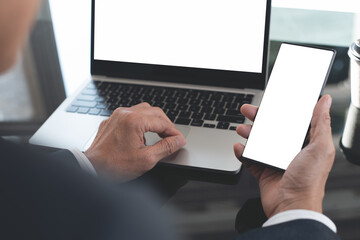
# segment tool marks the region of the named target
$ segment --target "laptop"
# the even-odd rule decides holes
[[[184,135],[188,144],[175,154],[161,161],[162,164],[185,168],[191,168],[236,175],[240,170],[241,164],[236,158],[233,151],[233,144],[246,141],[238,136],[235,130],[239,124],[249,123],[240,112],[240,107],[247,103],[259,105],[266,84],[267,76],[271,0],[260,0],[250,1],[228,0],[92,0],[91,77],[72,96],[67,98],[41,127],[30,140],[31,144],[60,149],[76,147],[84,151],[91,145],[101,122],[109,117],[116,108],[133,106],[142,102],[147,102],[162,109]],[[147,144],[155,144],[160,138],[155,134],[148,132],[145,136]]]

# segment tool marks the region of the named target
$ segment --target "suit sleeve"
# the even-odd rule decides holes
[[[97,173],[91,162],[89,160],[80,150],[76,148],[73,148],[69,150],[61,150],[56,152],[51,155],[52,158],[58,161],[61,161],[70,166],[75,167],[79,167],[85,171],[86,172],[94,176],[97,176]]]
[[[329,228],[325,225],[319,222],[314,220],[309,220],[303,219],[301,220],[296,220],[275,225],[272,226],[255,229],[240,235],[236,239],[236,240],[271,239],[282,240],[286,240],[291,239],[295,240],[299,239],[300,240],[304,239],[309,240],[325,239],[330,240],[340,240],[339,236],[336,234]]]
[[[52,159],[40,152],[35,151],[31,148],[18,146],[0,139],[0,187],[1,191],[0,206],[0,222],[1,226],[0,239],[50,239],[59,240],[66,239],[109,240],[118,239],[141,240],[145,239],[152,240],[160,240],[175,239],[172,229],[168,222],[156,207],[156,198],[149,193],[131,188],[119,187],[103,181],[86,173],[79,167],[69,167],[78,164],[69,151],[63,151],[55,153]],[[54,159],[62,159],[55,162]]]
[[[61,150],[56,152],[55,152],[51,154],[50,155],[51,158],[56,161],[61,161],[65,164],[69,166],[74,167],[80,168],[80,165],[77,159],[71,151],[67,150]]]

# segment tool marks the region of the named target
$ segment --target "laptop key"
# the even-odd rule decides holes
[[[249,95],[251,94],[247,95],[245,95],[247,96],[243,99],[247,101],[252,101],[252,100],[254,97],[254,95]]]
[[[80,107],[77,112],[78,113],[83,114],[87,114],[88,113],[90,109],[85,107]]]
[[[191,126],[195,126],[200,127],[203,125],[204,121],[202,120],[197,119],[193,119],[192,124],[191,122]]]
[[[194,106],[191,106],[189,110],[195,112],[196,112],[200,111],[201,107],[196,105],[192,105]]]
[[[190,118],[191,114],[191,112],[183,111],[182,111],[179,116],[179,117],[184,118]]]
[[[177,106],[177,110],[179,110],[186,111],[189,107],[189,105],[184,105],[180,104]]]
[[[240,117],[234,116],[228,116],[224,115],[220,115],[217,117],[217,121],[222,122],[226,122],[237,123],[241,124],[244,123],[245,119],[243,116],[238,116]]]
[[[96,106],[97,104],[98,103],[94,102],[80,101],[76,101],[72,103],[73,106],[80,107],[92,108]]]
[[[189,101],[189,99],[185,98],[179,98],[177,101],[178,104],[181,104],[186,105]]]
[[[178,119],[174,122],[177,124],[185,125],[189,125],[191,121],[191,119],[181,118],[176,118]]]
[[[175,117],[178,116],[179,112],[180,111],[174,110],[172,110],[167,113],[168,115],[175,116]]]
[[[99,115],[99,114],[101,111],[101,109],[94,108],[92,109],[88,112],[88,114],[93,115]]]
[[[73,113],[77,112],[78,108],[79,107],[71,106],[67,108],[66,111],[67,112]]]
[[[96,108],[102,109],[106,109],[107,108],[107,104],[102,103],[98,103],[96,106]]]
[[[236,110],[227,110],[226,115],[235,116],[243,116],[240,111]]]
[[[176,116],[168,116],[168,118],[172,121],[170,122],[174,122],[176,118]]]
[[[229,129],[229,130],[236,131],[237,127],[235,126],[231,126]]]
[[[206,120],[214,121],[216,118],[216,114],[206,114],[204,118]]]
[[[230,124],[229,122],[219,122],[217,126],[217,129],[222,129],[227,130],[229,128]]]
[[[77,97],[77,100],[84,101],[94,101],[96,98],[96,96],[86,95],[79,95],[81,96]]]
[[[204,113],[194,113],[192,116],[193,119],[197,119],[202,120],[204,116]]]
[[[91,83],[88,84],[86,88],[89,89],[96,89],[96,84],[91,82]]]
[[[119,106],[113,104],[109,106],[108,109],[109,110],[113,111],[117,109],[118,107]]]
[[[103,110],[100,112],[100,116],[111,116],[113,112],[114,111],[109,110],[105,110],[107,109]]]
[[[203,127],[208,128],[214,128],[217,126],[214,124],[204,124]]]
[[[205,106],[203,107],[202,108],[200,112],[202,113],[209,114],[211,114],[212,113],[214,109],[211,107]]]
[[[98,97],[100,96],[96,97],[95,101],[100,102],[104,102],[107,100],[103,97]]]
[[[235,101],[236,102],[238,102],[245,98],[245,94],[236,94]]]
[[[95,96],[96,95],[98,91],[95,89],[86,89],[82,91],[82,94],[85,95],[91,95]]]
[[[225,113],[225,109],[221,108],[216,108],[214,111],[215,114],[224,114]]]

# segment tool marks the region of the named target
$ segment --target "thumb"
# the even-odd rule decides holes
[[[332,99],[330,95],[325,95],[320,99],[315,107],[313,114],[313,117],[311,123],[310,142],[324,142],[324,139],[332,140],[331,133],[331,125],[330,108],[332,103]]]
[[[148,149],[149,153],[157,162],[166,157],[174,153],[184,146],[185,146],[186,142],[186,141],[183,135],[178,135],[176,136],[166,137],[152,146],[149,146]]]

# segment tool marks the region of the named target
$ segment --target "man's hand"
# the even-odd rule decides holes
[[[176,129],[174,125],[160,108],[155,108],[146,103],[143,103],[130,108],[119,108],[115,110],[111,117],[101,123],[96,137],[90,148],[85,153],[85,154],[98,172],[104,172],[120,178],[124,181],[131,180],[140,176],[151,169],[162,159],[170,155],[183,147],[186,143],[184,136]],[[146,146],[144,135],[147,132],[153,132],[158,133],[162,140],[152,146]]]
[[[330,96],[326,95],[319,100],[314,110],[311,125],[309,144],[296,156],[284,174],[268,168],[255,164],[244,162],[244,165],[258,181],[260,188],[262,203],[265,213],[269,218],[274,215],[280,212],[292,209],[303,209],[316,211],[322,213],[322,203],[325,192],[325,185],[333,164],[335,155],[335,150],[332,138],[330,122],[331,122],[329,112],[332,100]],[[241,108],[241,112],[253,122],[257,112],[257,107],[249,105],[245,105]],[[251,125],[240,125],[237,130],[237,134],[247,139],[251,130]],[[234,145],[234,150],[237,157],[240,161],[245,146],[239,143]],[[286,114],[286,108],[283,113]]]

